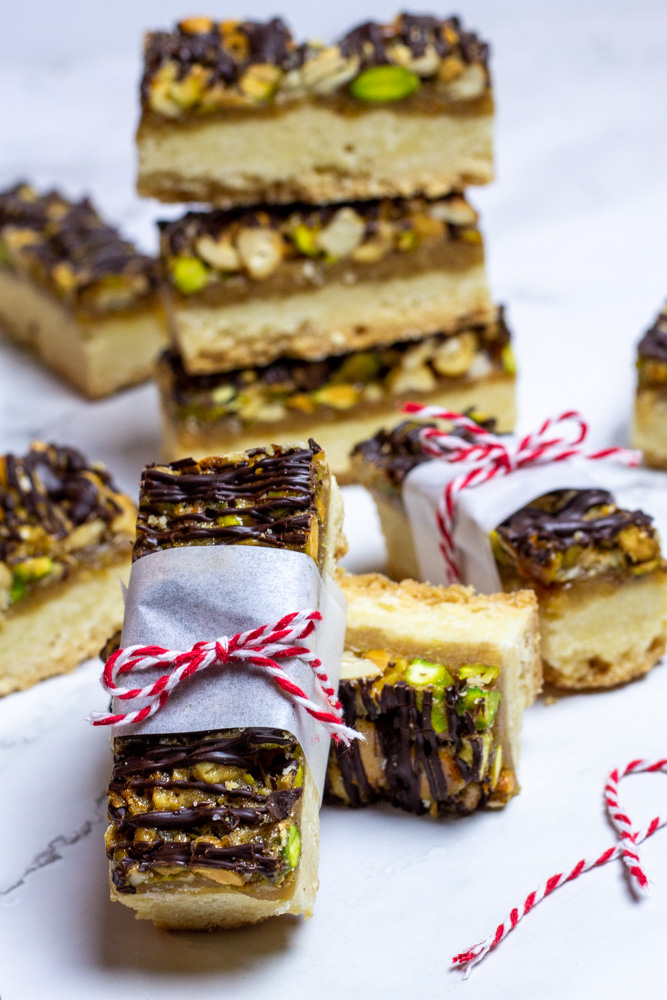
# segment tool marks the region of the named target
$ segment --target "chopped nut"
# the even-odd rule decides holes
[[[239,81],[239,87],[244,94],[256,100],[265,100],[272,96],[279,84],[282,76],[282,69],[274,64],[266,63],[257,63],[249,66]]]
[[[449,83],[447,90],[447,94],[452,100],[463,101],[475,99],[480,96],[485,92],[487,85],[487,77],[484,67],[480,64],[473,64],[465,68],[465,71],[454,80]]]
[[[178,105],[182,109],[188,109],[195,105],[201,98],[210,75],[210,71],[197,63],[182,80],[175,79],[171,84],[169,90],[169,95]]]
[[[338,210],[329,224],[317,234],[317,244],[328,255],[336,259],[346,256],[359,247],[365,232],[365,224],[362,218],[350,207],[345,207]]]
[[[475,356],[477,343],[474,333],[469,331],[458,335],[447,338],[438,348],[432,360],[433,366],[440,375],[453,378],[462,376],[467,372]]]
[[[361,397],[361,393],[359,389],[352,385],[335,385],[325,387],[314,393],[314,397],[317,402],[331,407],[337,410],[345,410],[350,408],[357,404]]]
[[[100,539],[104,532],[105,527],[104,522],[98,519],[94,521],[80,525],[72,531],[70,535],[65,539],[64,546],[67,551],[76,551],[97,543]]]
[[[248,228],[240,229],[237,238],[237,248],[244,266],[253,278],[259,280],[265,279],[275,272],[282,260],[285,252],[285,245],[279,233],[272,229],[266,228]]]
[[[359,67],[359,60],[356,56],[347,58],[342,55],[338,46],[331,46],[322,49],[316,56],[307,60],[301,71],[301,82],[307,88],[320,95],[326,95],[332,93],[350,81],[357,74]]]
[[[222,271],[238,271],[241,267],[241,261],[238,251],[233,247],[229,238],[214,240],[210,235],[204,235],[197,240],[195,247],[197,252],[208,264]]]
[[[451,55],[445,58],[440,65],[438,72],[439,79],[445,83],[449,83],[462,74],[465,69],[465,64],[460,57]]]
[[[392,226],[387,220],[380,220],[377,226],[377,231],[371,238],[366,240],[352,252],[352,258],[356,261],[364,263],[374,263],[383,259],[390,253],[393,248],[393,241],[394,231]]]
[[[428,210],[429,217],[459,226],[466,225],[473,225],[478,220],[478,215],[474,208],[462,197],[455,197],[432,204]]]
[[[213,22],[210,18],[201,16],[194,16],[181,21],[178,24],[179,29],[184,33],[189,34],[200,34],[207,33],[213,30]]]
[[[403,369],[399,369],[391,372],[387,379],[387,385],[394,395],[410,392],[428,392],[434,389],[437,383],[435,375],[427,364],[422,366]]]

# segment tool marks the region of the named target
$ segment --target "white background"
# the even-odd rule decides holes
[[[102,793],[110,770],[105,737],[82,722],[88,711],[104,704],[96,680],[99,664],[89,664],[74,674],[0,701],[0,996],[5,1000],[103,999],[115,994],[129,1000],[290,997],[296,1000],[356,997],[578,998],[663,995],[663,943],[667,912],[667,834],[659,834],[641,850],[653,881],[651,899],[633,902],[619,863],[589,874],[544,902],[466,983],[448,969],[450,956],[484,936],[545,877],[614,842],[600,800],[606,773],[615,763],[666,754],[667,678],[663,667],[623,691],[538,704],[525,718],[522,793],[503,813],[437,822],[388,810],[323,810],[319,898],[311,922],[284,919],[223,935],[167,934],[133,920],[130,912],[107,901]],[[658,2],[471,0],[460,13],[491,42],[498,103],[497,183],[471,193],[483,215],[493,292],[508,307],[520,364],[520,427],[526,429],[556,410],[579,406],[592,421],[594,442],[625,443],[634,384],[634,345],[666,294],[665,243],[667,228],[667,4]],[[24,1],[3,9],[0,55],[0,185],[23,177],[59,185],[72,194],[92,192],[100,206],[146,246],[154,246],[152,220],[172,211],[138,200],[132,190],[141,31],[198,11],[174,2]],[[85,403],[17,351],[0,346],[0,451],[25,448],[33,435],[71,443],[108,462],[122,484],[134,493],[141,464],[158,456],[157,396],[150,385],[98,403]],[[297,31],[328,37],[366,17],[392,15],[395,4],[341,1],[333,5],[285,3],[284,12]],[[381,568],[383,551],[371,504],[361,490],[346,490],[352,567]],[[630,780],[621,787],[642,826],[667,801],[660,776]],[[210,12],[220,16],[273,14],[271,4],[219,5]],[[661,475],[650,490],[635,489],[633,500],[648,507],[664,498]]]

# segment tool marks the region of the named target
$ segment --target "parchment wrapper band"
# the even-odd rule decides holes
[[[254,546],[186,546],[157,551],[134,562],[127,591],[122,646],[157,644],[172,650],[187,650],[199,641],[210,641],[280,620],[285,614],[308,609],[319,609],[323,620],[305,642],[322,663],[333,686],[337,688],[345,635],[346,601],[333,579],[321,576],[313,560],[305,553]],[[233,663],[227,666],[210,668],[178,686],[160,711],[141,724],[113,726],[112,738],[147,732],[154,734],[187,733],[221,729],[269,727],[290,732],[299,741],[319,792],[322,796],[330,743],[329,733],[314,718],[294,705],[259,668]],[[312,700],[321,700],[313,670],[299,658],[279,661],[286,673]],[[136,682],[144,687],[164,671],[144,671]],[[113,699],[113,711],[125,712],[128,703]],[[134,711],[146,704],[138,699],[131,704]]]
[[[590,473],[591,462],[574,458],[549,465],[535,466],[498,476],[484,484],[464,490],[457,495],[453,537],[462,582],[471,585],[480,593],[494,593],[503,590],[490,542],[490,533],[509,516],[542,495],[560,489],[583,489],[600,486]],[[404,478],[402,496],[410,525],[422,580],[435,584],[448,584],[444,558],[436,542],[439,532],[436,516],[447,483],[469,470],[472,463],[452,464],[435,459],[417,466]]]

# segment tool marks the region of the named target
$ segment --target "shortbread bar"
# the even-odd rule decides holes
[[[269,729],[245,729],[160,736],[117,737],[114,741],[115,764],[109,791],[109,826],[105,840],[111,867],[112,897],[136,910],[137,916],[169,928],[200,929],[237,926],[285,913],[310,915],[317,887],[319,796],[301,747],[290,733]],[[321,570],[334,571],[336,555],[342,551],[342,500],[319,447],[312,440],[308,445],[285,449],[273,446],[237,455],[147,467],[142,478],[134,560],[173,546],[256,545],[307,553]],[[220,602],[224,602],[224,582],[220,583]]]
[[[324,447],[330,467],[341,483],[350,480],[349,453],[355,443],[398,420],[401,403],[410,399],[459,411],[477,404],[498,415],[501,430],[512,430],[515,418],[515,365],[502,308],[492,323],[469,326],[452,334],[436,334],[419,341],[404,341],[385,347],[332,356],[319,362],[282,358],[264,367],[239,369],[228,373],[188,376],[176,351],[164,352],[158,368],[166,458],[173,459],[192,455],[219,454],[256,446],[269,439],[283,444],[312,435]]]
[[[444,19],[403,13],[390,24],[362,23],[334,44],[295,42],[283,21],[277,18],[264,23],[234,20],[215,22],[206,16],[183,20],[174,30],[148,33],[145,43],[145,64],[141,90],[142,115],[137,137],[139,156],[138,193],[165,201],[197,201],[224,206],[301,200],[316,203],[423,193],[433,197],[470,184],[485,184],[493,178],[492,139],[493,102],[488,64],[489,46],[463,27],[457,17]]]
[[[483,597],[464,587],[434,587],[408,580],[396,584],[379,575],[354,576],[341,573],[339,583],[348,600],[348,620],[339,694],[347,723],[366,737],[347,748],[334,747],[330,757],[326,800],[356,807],[384,800],[413,813],[469,813],[480,807],[502,808],[518,790],[519,735],[524,707],[532,703],[541,687],[537,601],[531,590]]]
[[[156,261],[140,252],[103,220],[88,199],[73,203],[56,191],[41,194],[24,182],[0,194],[0,328],[8,337],[32,349],[51,368],[86,395],[94,399],[147,379],[166,338],[166,322],[158,300]]]
[[[599,489],[564,489],[545,494],[507,518],[492,535],[493,550],[504,590],[532,587],[538,596],[545,680],[559,687],[570,689],[609,687],[634,679],[650,670],[664,654],[667,636],[667,568],[661,556],[659,539],[650,517],[643,512],[620,509],[609,492]],[[401,492],[404,477],[418,464],[431,459],[421,448],[420,433],[422,426],[408,421],[392,431],[382,432],[356,447],[352,459],[355,477],[370,489],[376,501],[389,554],[388,573],[397,577],[420,574]]]
[[[117,490],[104,466],[89,463],[81,453],[71,448],[35,442],[23,458],[8,454],[0,459],[0,696],[29,687],[50,676],[70,671],[86,658],[96,655],[103,641],[122,623],[123,607],[120,579],[128,575],[136,509],[128,497]]]
[[[491,322],[494,312],[486,282],[483,245],[475,211],[461,195],[453,195],[433,201],[420,198],[384,200],[314,208],[305,205],[192,213],[162,226],[161,262],[168,277],[170,326],[189,374],[209,373],[268,363],[283,355],[312,359],[420,337],[440,331],[451,333],[465,323]]]
[[[643,452],[646,463],[656,468],[667,469],[667,304],[651,328],[646,332],[639,344],[637,361],[638,379],[632,433],[632,445]]]

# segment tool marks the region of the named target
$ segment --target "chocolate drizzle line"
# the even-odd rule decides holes
[[[194,789],[208,793],[208,799],[193,806],[167,810],[136,812],[109,802],[109,816],[114,832],[107,851],[112,859],[112,879],[120,892],[135,892],[134,887],[126,881],[128,869],[134,866],[140,871],[167,865],[187,867],[227,869],[242,875],[273,879],[280,873],[282,861],[261,842],[225,845],[208,842],[206,836],[222,837],[241,827],[260,828],[287,819],[302,795],[302,788],[275,789],[276,781],[288,765],[298,760],[298,743],[287,734],[266,727],[227,733],[206,733],[165,737],[153,736],[130,737],[116,741],[115,763],[109,787],[109,796],[118,796],[127,791],[142,794],[153,789]],[[191,767],[200,763],[232,766],[252,775],[271,790],[266,794],[255,791],[249,783],[229,790],[224,784],[164,778],[165,772]],[[133,840],[133,831],[140,828],[154,828],[159,835],[150,842]],[[175,841],[159,836],[160,831],[188,832],[192,839]],[[241,807],[229,803],[235,799],[244,799]]]
[[[272,547],[304,549],[317,518],[318,471],[314,460],[322,449],[311,439],[308,448],[280,448],[274,445],[272,455],[262,448],[246,452],[247,457],[236,461],[216,457],[202,460],[185,459],[167,466],[148,466],[142,476],[134,559],[162,548],[192,544],[259,544]],[[251,523],[219,525],[219,517],[236,513]]]
[[[9,454],[0,460],[0,561],[8,561],[26,546],[25,530],[32,526],[39,527],[52,539],[63,539],[79,525],[99,519],[109,524],[122,509],[107,492],[102,492],[94,480],[113,492],[118,492],[109,474],[102,466],[89,464],[86,458],[77,450],[65,446],[34,444],[26,456],[21,457]]]
[[[573,545],[586,547],[609,546],[623,529],[632,526],[641,528],[651,535],[655,535],[652,518],[640,510],[631,511],[617,508],[611,493],[601,489],[563,489],[547,494],[511,515],[497,529],[498,534],[526,560],[539,562],[549,558],[549,551],[562,551]],[[611,507],[607,512],[595,512],[599,507]]]
[[[104,221],[88,197],[74,203],[55,190],[39,195],[25,182],[21,182],[0,194],[0,230],[6,227],[30,230],[39,235],[39,240],[23,247],[21,252],[37,263],[48,277],[58,264],[66,263],[73,273],[79,291],[105,277],[119,275],[144,277],[147,293],[157,287],[157,272],[155,259],[138,252],[132,243],[122,238],[118,230]]]
[[[372,787],[365,770],[358,743],[352,743],[349,748],[334,746],[332,753],[338,766],[349,805],[357,808],[381,800],[387,800],[397,807],[416,814],[423,814],[429,810],[423,783],[426,778],[429,795],[438,813],[456,812],[464,815],[471,811],[469,801],[460,797],[461,788],[451,792],[438,753],[445,745],[453,749],[456,765],[467,785],[481,780],[482,742],[469,711],[458,714],[456,710],[457,690],[455,685],[445,692],[448,731],[443,734],[436,733],[431,722],[432,694],[428,689],[423,692],[420,707],[415,688],[403,682],[384,685],[376,695],[372,690],[373,680],[342,680],[339,693],[346,724],[353,727],[357,723],[359,702],[363,707],[364,715],[373,725],[378,741],[386,789],[378,791]],[[458,755],[465,739],[469,741],[473,752],[472,765],[467,765]],[[330,803],[339,801],[332,789],[330,763],[324,800]],[[489,790],[483,782],[479,785],[480,795],[473,808],[483,806],[489,799]]]

